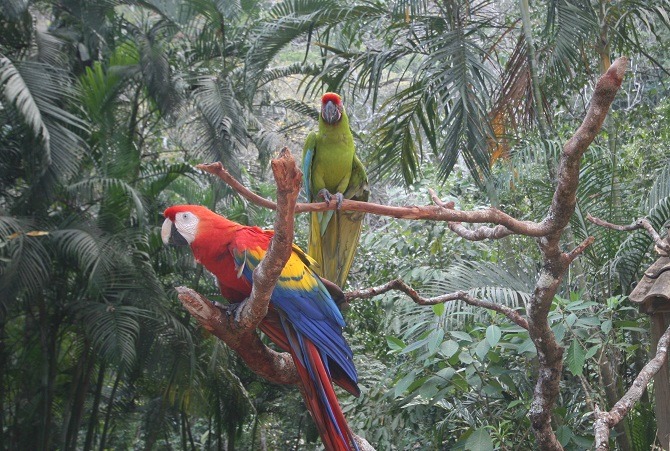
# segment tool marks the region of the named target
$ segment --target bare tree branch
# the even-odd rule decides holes
[[[670,328],[669,326],[659,340],[655,357],[646,364],[640,372],[629,389],[619,401],[607,412],[595,410],[596,419],[594,426],[596,450],[601,451],[609,450],[609,436],[611,428],[618,424],[640,399],[653,376],[658,372],[668,359],[668,348],[670,344]]]
[[[449,221],[448,226],[452,232],[465,239],[471,241],[481,241],[487,239],[500,239],[513,234],[515,233],[504,225],[498,225],[494,227],[481,226],[476,229],[470,229],[462,225],[462,222]],[[429,193],[434,203],[439,206],[445,209],[454,209],[454,202],[444,202],[439,198],[434,190],[429,189]]]
[[[589,236],[573,250],[566,254],[563,255],[567,261],[567,265],[573,261],[583,253],[595,240],[594,236]]]
[[[537,351],[539,367],[537,379],[529,413],[532,428],[539,448],[545,450],[563,450],[552,429],[551,422],[552,409],[559,394],[559,387],[563,366],[563,349],[557,341],[548,321],[548,314],[555,296],[570,262],[560,250],[560,239],[574,212],[582,156],[599,131],[606,117],[615,95],[621,85],[627,64],[627,58],[618,58],[597,82],[589,108],[581,125],[570,140],[564,146],[559,165],[557,186],[547,215],[541,224],[546,232],[538,240],[543,262],[535,288],[527,307],[528,331]]]
[[[644,228],[653,240],[657,249],[661,251],[666,255],[670,255],[670,243],[659,235],[647,218],[639,218],[634,223],[627,225],[620,225],[614,224],[588,214],[587,215],[587,220],[597,225],[614,230],[621,231],[632,231]]]
[[[429,205],[425,206],[389,206],[367,202],[344,199],[340,209],[346,211],[357,211],[374,214],[380,216],[387,216],[400,219],[446,221],[472,223],[487,223],[500,224],[510,231],[504,235],[491,237],[491,239],[500,238],[514,233],[534,237],[542,236],[547,233],[547,228],[538,223],[530,221],[520,221],[493,207],[481,210],[469,211],[454,210],[452,206]],[[242,196],[253,203],[276,211],[277,206],[275,202],[264,198],[254,193],[233,178],[220,162],[206,164],[198,164],[197,168],[217,176]],[[295,213],[335,210],[338,202],[334,199],[329,202],[305,203],[297,203],[295,207]]]
[[[223,341],[233,350],[237,352],[251,370],[273,383],[282,384],[298,384],[299,378],[290,353],[279,353],[269,348],[263,344],[255,330],[250,331],[236,327],[230,316],[194,290],[184,287],[177,287],[178,296],[183,305],[201,326]]]
[[[294,210],[302,180],[302,176],[289,149],[284,147],[277,158],[272,160],[271,164],[277,187],[278,206],[274,224],[274,235],[265,256],[253,272],[253,283],[250,297],[243,302],[236,313],[236,322],[246,329],[255,329],[267,313],[271,295],[282,271],[291,254],[294,234]]]
[[[528,329],[528,322],[518,312],[504,305],[482,300],[474,297],[464,291],[460,291],[430,298],[423,298],[417,291],[400,279],[395,279],[380,286],[352,291],[345,293],[345,299],[349,302],[356,299],[369,299],[383,293],[393,290],[401,291],[409,296],[417,305],[433,305],[458,300],[460,300],[470,305],[484,308],[495,311],[504,315],[513,322],[525,329]]]

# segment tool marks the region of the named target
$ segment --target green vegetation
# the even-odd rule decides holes
[[[285,143],[299,156],[306,132],[315,126],[317,100],[326,89],[343,93],[361,159],[367,164],[373,202],[397,205],[428,204],[428,187],[463,210],[493,205],[520,219],[542,219],[553,193],[552,176],[563,144],[580,123],[596,79],[615,56],[628,55],[632,65],[602,133],[584,158],[576,212],[563,247],[568,250],[590,235],[597,240],[571,268],[550,313],[551,326],[565,350],[564,373],[552,425],[565,449],[584,449],[593,445],[592,402],[608,408],[621,396],[648,359],[648,322],[625,298],[655,256],[651,239],[640,230],[628,234],[598,228],[586,220],[587,213],[621,225],[645,215],[659,231],[670,218],[670,21],[668,1],[573,0],[541,2],[527,10],[535,56],[530,65],[521,19],[524,2],[287,0],[283,2],[242,1],[0,0],[0,449],[319,449],[321,443],[296,389],[271,385],[248,370],[226,347],[203,332],[181,307],[172,288],[183,284],[221,301],[211,277],[184,251],[164,248],[159,235],[163,208],[176,203],[201,203],[239,222],[271,227],[273,213],[247,203],[222,183],[193,169],[194,164],[219,160],[245,185],[267,197],[274,196],[268,161]],[[362,396],[340,398],[352,429],[381,449],[531,449],[534,440],[528,415],[535,377],[536,354],[527,332],[502,316],[458,302],[419,308],[400,293],[388,293],[369,301],[356,301],[347,313],[347,335],[357,359]],[[370,287],[400,277],[427,296],[462,290],[491,301],[522,309],[536,282],[538,249],[530,238],[518,237],[472,243],[453,234],[445,223],[396,220],[368,215],[348,288]],[[625,450],[649,450],[654,440],[654,393],[652,389],[617,432],[616,445]],[[297,242],[305,247],[308,217],[301,215],[296,222]]]

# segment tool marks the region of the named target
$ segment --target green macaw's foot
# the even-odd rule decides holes
[[[318,193],[318,196],[323,197],[326,203],[329,204],[333,196],[334,198],[335,196],[337,203],[337,207],[338,211],[341,208],[344,198],[342,193],[338,192],[333,195],[326,188],[322,188]]]

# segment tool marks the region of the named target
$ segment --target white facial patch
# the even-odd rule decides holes
[[[182,237],[190,244],[194,241],[196,236],[199,219],[197,216],[190,212],[180,212],[175,215],[175,219],[174,223],[177,230]]]

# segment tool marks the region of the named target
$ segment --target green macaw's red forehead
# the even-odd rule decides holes
[[[326,104],[328,101],[332,101],[334,104],[340,106],[342,103],[341,97],[337,94],[335,93],[329,92],[325,94],[324,94],[322,98],[322,104]]]

